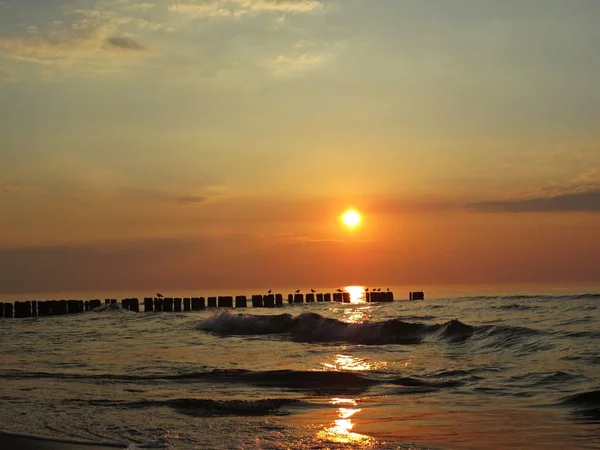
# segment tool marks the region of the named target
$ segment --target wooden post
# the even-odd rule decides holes
[[[240,296],[236,296],[235,301],[235,307],[238,308],[243,308],[247,307],[247,297],[242,295]]]
[[[294,303],[303,303],[304,301],[304,295],[300,293],[294,295]]]
[[[315,301],[315,297],[313,293],[310,293],[306,294],[306,302],[309,303],[313,303]]]
[[[288,304],[290,304],[294,303],[294,295],[292,294],[288,294]]]
[[[273,294],[263,295],[263,303],[264,307],[272,308],[275,307],[275,297]]]
[[[283,298],[282,294],[276,294],[275,297],[276,307],[282,307],[283,305]]]
[[[206,305],[210,308],[213,307],[217,307],[217,298],[215,297],[208,297],[208,305]]]
[[[263,307],[263,296],[261,295],[252,295],[252,306],[255,307]]]
[[[17,300],[14,304],[14,318],[26,318],[31,317],[31,302],[29,301],[22,302]]]
[[[324,296],[324,302],[331,302],[331,293],[325,293]]]
[[[189,312],[191,309],[191,299],[189,298],[183,298],[183,308],[184,312]]]
[[[13,318],[13,304],[9,303],[5,303],[4,306],[4,317],[7,318]]]
[[[90,301],[90,310],[95,310],[93,309],[98,308],[102,306],[102,304],[101,300],[97,299],[95,299]]]
[[[343,292],[342,295],[342,299],[344,303],[350,303],[351,301],[351,297],[349,292]]]
[[[174,298],[174,311],[177,312],[181,312],[182,310],[182,298]]]
[[[152,298],[144,298],[144,312],[153,312],[154,310],[154,299]]]
[[[163,312],[173,312],[173,298],[164,298],[163,301]]]
[[[154,311],[158,312],[162,312],[163,311],[164,299],[162,298],[155,298],[154,301]]]
[[[233,297],[231,296],[219,296],[218,299],[218,307],[225,307],[232,308],[233,306]]]
[[[321,293],[317,293],[316,296],[316,301],[319,302],[323,302],[324,300],[323,294]]]
[[[195,311],[204,310],[206,307],[205,302],[205,298],[203,297],[199,297],[201,298],[192,298],[192,310]]]
[[[4,303],[2,302],[0,302],[0,318],[4,317]]]

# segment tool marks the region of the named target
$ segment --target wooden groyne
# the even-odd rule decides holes
[[[0,318],[26,318],[78,314],[94,310],[103,306],[108,306],[118,304],[124,309],[136,312],[181,312],[200,311],[209,308],[271,308],[284,307],[284,297],[288,304],[323,303],[333,302],[351,304],[351,296],[349,292],[338,292],[332,293],[312,293],[304,294],[296,292],[285,297],[280,293],[274,294],[245,296],[191,297],[145,297],[142,302],[137,298],[125,298],[120,300],[108,298],[103,301],[99,299],[84,300],[17,301],[13,303],[0,303]],[[393,292],[365,292],[365,303],[385,303],[395,301]],[[423,292],[409,292],[409,300],[424,300]]]

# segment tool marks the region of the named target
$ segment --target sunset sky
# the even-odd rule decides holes
[[[0,0],[0,293],[131,287],[137,289],[481,283],[600,283],[600,51],[600,1],[497,0]],[[351,206],[362,214],[362,224],[352,231],[338,217]]]

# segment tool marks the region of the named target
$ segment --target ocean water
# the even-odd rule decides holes
[[[213,310],[185,313],[132,313],[115,306],[80,315],[31,319],[0,319],[0,429],[60,439],[119,443],[134,448],[212,449],[249,448],[314,448],[488,449],[493,448],[600,449],[600,294],[563,295],[530,295],[454,297],[378,304],[313,303],[273,309]]]

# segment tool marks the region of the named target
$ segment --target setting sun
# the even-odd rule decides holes
[[[360,224],[361,220],[361,216],[356,210],[350,209],[346,211],[345,211],[341,217],[342,221],[346,226],[350,228],[354,228]]]

